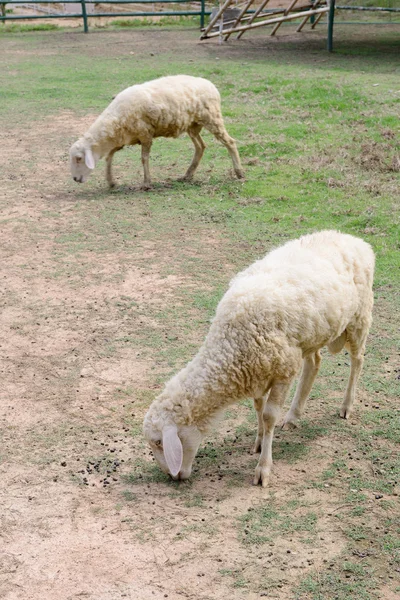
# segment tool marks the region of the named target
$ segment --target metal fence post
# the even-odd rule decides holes
[[[328,18],[328,28],[327,49],[330,52],[334,51],[333,50],[333,28],[334,18],[335,4],[335,0],[330,0]]]
[[[82,10],[82,14],[84,25],[84,32],[87,33],[88,33],[88,22],[86,9],[86,5],[85,0],[81,0]]]
[[[201,29],[204,28],[205,20],[205,0],[201,0],[201,16],[200,23]]]

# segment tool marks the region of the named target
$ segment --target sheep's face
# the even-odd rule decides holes
[[[165,425],[162,429],[154,425],[147,415],[144,424],[144,434],[149,443],[156,461],[163,472],[170,475],[175,480],[181,479],[182,480],[190,478],[192,469],[192,465],[203,436],[197,427],[193,425],[189,426],[178,426],[172,423]]]
[[[96,158],[89,145],[80,140],[76,141],[70,149],[70,163],[71,173],[74,180],[79,183],[84,183],[89,177],[94,168],[95,168]]]

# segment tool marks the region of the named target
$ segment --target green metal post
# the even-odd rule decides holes
[[[84,32],[87,33],[88,33],[88,22],[86,8],[86,4],[85,0],[81,0],[82,10],[82,15],[84,23]]]
[[[200,23],[201,29],[204,28],[205,22],[205,0],[201,0],[201,16]]]
[[[333,50],[333,28],[334,18],[335,4],[335,0],[330,0],[328,18],[328,28],[327,49],[330,52],[334,51]]]

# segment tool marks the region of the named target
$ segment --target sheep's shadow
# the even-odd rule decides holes
[[[196,188],[201,188],[207,183],[201,179],[187,181],[182,177],[170,178],[163,181],[159,181],[152,183],[150,187],[145,187],[140,183],[118,183],[112,187],[99,183],[98,187],[94,188],[83,188],[85,189],[76,188],[75,194],[68,193],[63,195],[57,194],[57,198],[62,198],[73,201],[75,200],[86,201],[102,198],[110,198],[123,195],[127,196],[132,194],[145,196],[149,194],[173,190],[171,189],[182,190]]]
[[[251,453],[256,433],[256,427],[247,422],[239,425],[236,429],[236,433],[222,437],[217,432],[214,440],[207,439],[201,446],[194,461],[192,474],[189,480],[183,481],[176,481],[162,472],[154,461],[150,462],[137,459],[135,468],[128,474],[124,476],[125,483],[132,485],[163,484],[173,488],[180,493],[186,494],[190,492],[197,493],[199,482],[204,482],[204,485],[223,484],[228,487],[249,486],[252,480],[254,469],[260,455]],[[313,448],[323,447],[325,456],[329,454],[328,445],[320,442],[325,438],[331,439],[341,426],[345,427],[347,423],[332,410],[315,420],[302,419],[296,429],[284,430],[277,426],[273,444],[274,471],[284,464],[291,465],[301,462],[302,467],[306,472],[310,461],[304,462],[305,457],[310,457]],[[336,449],[335,445],[331,444],[332,457]]]
[[[218,438],[213,441],[207,441],[205,445],[201,447],[195,459],[194,474],[196,479],[200,479],[206,475],[212,478],[224,476],[228,479],[232,478],[236,485],[239,480],[244,486],[248,483],[260,454],[253,454],[252,449],[256,435],[256,426],[245,423],[236,428],[236,434]],[[340,418],[337,411],[331,410],[316,420],[302,419],[296,429],[283,429],[278,426],[275,430],[275,434],[273,442],[273,458],[276,469],[278,463],[294,464],[301,460],[304,466],[304,460],[315,448],[323,447],[325,455],[327,451],[327,445],[320,442],[325,438],[331,438],[341,428],[346,426],[346,421]],[[332,452],[334,452],[334,444],[332,444]]]

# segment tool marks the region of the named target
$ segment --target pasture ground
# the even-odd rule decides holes
[[[325,31],[270,39],[261,31],[225,46],[199,41],[197,29],[100,31],[85,35],[72,31],[1,33],[0,108],[1,297],[0,480],[0,596],[9,600],[223,599],[394,600],[400,592],[399,355],[399,120],[400,92],[399,29],[394,27],[336,28],[336,54],[325,53]],[[229,408],[222,424],[201,448],[192,481],[177,485],[157,470],[140,433],[143,415],[165,380],[192,357],[206,333],[216,305],[232,276],[272,247],[300,234],[324,228],[336,228],[366,238],[377,252],[374,319],[354,415],[348,423],[337,418],[348,372],[348,356],[324,357],[322,371],[311,394],[306,415],[297,431],[277,431],[274,444],[274,470],[268,490],[250,486],[256,459],[250,452],[256,428],[250,400]],[[117,189],[106,189],[102,165],[85,186],[76,186],[68,173],[68,148],[119,90],[133,83],[180,72],[208,77],[220,88],[227,128],[237,140],[247,180],[234,180],[227,152],[206,133],[207,150],[193,184],[177,182],[193,155],[190,140],[156,140],[150,159],[155,188],[146,194],[138,189],[142,176],[138,148],[127,149],[116,156]]]

